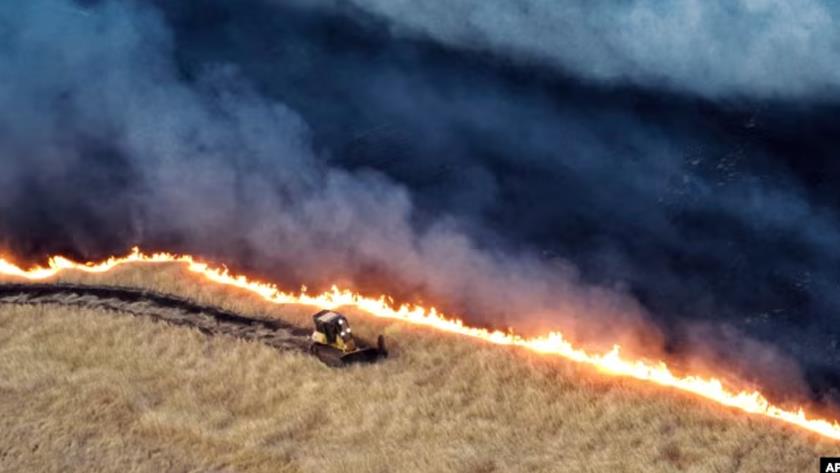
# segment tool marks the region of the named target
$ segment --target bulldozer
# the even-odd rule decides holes
[[[379,334],[376,346],[372,346],[354,336],[346,316],[331,310],[323,310],[313,315],[314,329],[311,338],[309,351],[328,366],[339,367],[355,363],[371,363],[388,356],[383,336]]]

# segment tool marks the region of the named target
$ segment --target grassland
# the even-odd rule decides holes
[[[334,371],[302,353],[277,351],[263,345],[225,337],[207,337],[196,330],[170,326],[102,310],[48,306],[0,306],[0,471],[229,472],[545,472],[816,472],[819,455],[840,454],[840,445],[768,420],[734,412],[692,397],[631,380],[610,378],[566,362],[349,312],[357,331],[368,336],[383,331],[392,343],[393,357],[380,364]],[[272,305],[237,290],[206,284],[176,265],[123,267],[100,277],[66,272],[61,281],[139,287],[188,297],[202,304],[219,306],[247,315],[274,317],[308,325],[312,307]]]

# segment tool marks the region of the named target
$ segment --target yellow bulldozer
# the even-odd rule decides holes
[[[354,363],[370,363],[388,356],[383,336],[379,334],[376,346],[371,346],[362,340],[355,337],[345,316],[332,310],[323,310],[313,315],[314,331],[311,337],[310,352],[327,365],[335,367],[343,366]]]

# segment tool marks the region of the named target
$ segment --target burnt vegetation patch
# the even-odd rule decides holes
[[[310,330],[276,319],[261,319],[245,317],[222,308],[198,304],[187,299],[146,290],[100,286],[68,284],[0,284],[0,305],[55,305],[84,308],[98,308],[139,317],[146,317],[169,324],[194,327],[205,334],[232,336],[265,344],[279,350],[308,350]]]

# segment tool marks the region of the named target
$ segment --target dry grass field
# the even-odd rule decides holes
[[[819,455],[840,454],[840,445],[774,422],[734,412],[695,398],[631,380],[610,378],[563,361],[456,337],[348,311],[357,331],[369,336],[383,331],[392,343],[393,356],[381,364],[334,370],[301,352],[279,352],[261,344],[225,337],[208,337],[197,331],[97,309],[0,305],[0,472],[106,471],[111,472],[449,472],[816,472]],[[60,280],[148,288],[251,315],[281,318],[308,326],[313,307],[275,306],[239,291],[202,282],[178,265],[138,265],[119,268],[103,276],[64,273]]]

